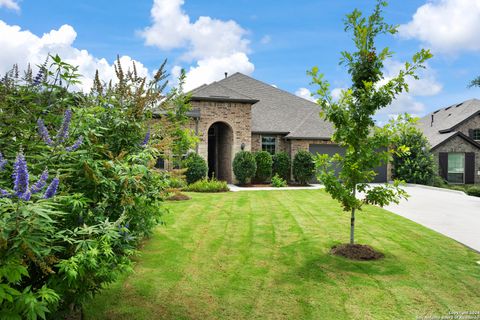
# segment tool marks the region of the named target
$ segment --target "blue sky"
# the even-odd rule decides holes
[[[370,12],[375,2],[371,0],[313,1],[276,1],[232,0],[214,1],[197,0],[115,1],[113,6],[111,1],[0,0],[0,45],[5,49],[0,55],[1,72],[17,58],[21,64],[26,61],[39,62],[45,53],[57,50],[69,60],[84,65],[83,71],[88,79],[99,64],[105,78],[111,76],[111,64],[117,55],[125,56],[126,61],[133,59],[143,64],[145,73],[151,73],[166,57],[169,61],[168,70],[175,75],[180,66],[191,72],[189,86],[221,79],[224,71],[240,71],[293,93],[308,93],[310,79],[306,76],[306,70],[317,65],[335,89],[348,87],[348,75],[338,63],[340,51],[351,48],[351,36],[343,31],[343,17],[355,7],[366,13]],[[382,122],[391,114],[407,111],[420,115],[441,107],[475,97],[480,99],[480,89],[467,89],[468,81],[480,74],[480,37],[475,30],[480,30],[480,0],[416,0],[402,1],[392,0],[384,13],[388,23],[402,25],[400,35],[380,39],[379,47],[388,45],[396,54],[386,67],[387,76],[421,47],[432,48],[434,55],[419,84],[412,82],[412,92],[401,97],[395,105],[378,116]],[[157,9],[157,14],[151,12],[152,7]],[[14,24],[21,28],[13,30]]]

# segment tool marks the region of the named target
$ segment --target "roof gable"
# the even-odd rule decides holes
[[[429,141],[433,149],[452,137],[457,134],[456,127],[468,120],[472,117],[480,113],[480,100],[476,99],[471,99],[458,104],[456,104],[440,109],[428,114],[419,120],[418,126],[423,132]]]
[[[307,137],[316,138],[329,138],[333,133],[333,128],[331,124],[321,119],[319,115],[320,109],[317,104],[263,82],[240,73],[236,73],[228,77],[205,87],[205,86],[200,87],[192,91],[193,95],[198,95],[198,90],[205,92],[206,88],[211,86],[227,88],[245,96],[258,100],[258,102],[252,106],[252,132],[258,132],[281,133],[289,133],[288,138],[303,138]]]
[[[236,101],[240,102],[255,103],[259,101],[246,95],[239,92],[234,89],[222,85],[218,82],[214,82],[208,85],[203,85],[189,92],[193,101],[198,100],[223,101]]]

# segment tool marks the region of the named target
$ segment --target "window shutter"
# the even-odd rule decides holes
[[[448,172],[448,153],[440,152],[439,155],[439,159],[440,175],[443,179],[447,180]]]
[[[474,184],[475,182],[475,154],[472,152],[468,152],[470,153],[465,153],[465,184]]]
[[[473,129],[469,129],[468,132],[468,136],[473,139],[474,139],[474,130]]]

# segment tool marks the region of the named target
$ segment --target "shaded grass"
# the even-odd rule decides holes
[[[87,319],[410,319],[421,316],[447,315],[449,311],[478,310],[480,305],[480,268],[476,263],[480,255],[437,233],[396,215],[375,207],[366,207],[357,219],[357,241],[372,246],[385,254],[385,258],[377,261],[351,261],[328,254],[333,245],[349,240],[349,216],[322,190],[291,190],[286,191],[262,191],[215,194],[191,194],[192,201],[167,204],[171,212],[142,250],[134,274],[124,278],[111,286],[95,299],[85,310]]]

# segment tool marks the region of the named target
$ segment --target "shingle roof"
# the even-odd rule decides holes
[[[231,101],[235,101],[251,103],[256,103],[258,100],[246,95],[239,92],[234,89],[225,86],[217,82],[215,82],[209,85],[203,85],[195,89],[190,92],[192,100],[210,100]]]
[[[455,104],[438,110],[428,114],[420,119],[418,126],[423,132],[429,141],[432,148],[434,148],[458,133],[455,129],[459,124],[467,120],[480,112],[480,100],[476,99],[471,99],[458,104]]]
[[[206,92],[211,93],[212,91],[216,95],[223,90],[228,89],[259,101],[252,106],[252,132],[284,133],[288,133],[287,138],[295,139],[304,138],[330,138],[333,133],[333,126],[319,117],[320,108],[317,104],[302,98],[240,73],[236,73],[231,76],[209,85],[200,87],[192,91],[192,98],[195,99],[204,97]]]

